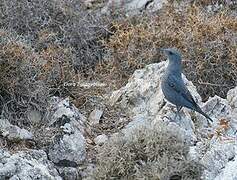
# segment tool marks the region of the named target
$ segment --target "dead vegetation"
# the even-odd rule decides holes
[[[169,4],[159,12],[151,15],[143,15],[136,17],[131,17],[114,22],[112,27],[115,33],[109,40],[104,42],[108,53],[106,70],[113,74],[115,78],[121,78],[128,77],[133,73],[135,69],[143,67],[147,64],[160,61],[164,59],[158,49],[162,47],[176,47],[181,51],[185,60],[184,69],[186,75],[197,87],[205,101],[208,97],[216,94],[225,97],[228,90],[232,88],[236,85],[235,79],[237,78],[236,69],[236,56],[237,58],[236,45],[237,23],[236,17],[231,16],[231,10],[227,7],[215,13],[210,13],[201,6],[187,4],[180,9],[173,4]]]
[[[1,0],[1,29],[0,33],[1,71],[2,108],[6,117],[13,110],[18,112],[13,114],[11,119],[22,119],[18,122],[25,121],[22,115],[32,107],[44,112],[48,96],[56,95],[61,96],[71,96],[75,104],[82,108],[89,96],[98,95],[108,92],[125,84],[129,76],[137,69],[154,62],[158,62],[165,59],[157,49],[161,47],[176,47],[181,51],[185,60],[184,65],[185,74],[197,87],[204,100],[215,94],[225,97],[227,91],[236,85],[236,48],[236,42],[237,24],[236,17],[232,16],[234,6],[224,4],[217,12],[210,12],[206,9],[206,5],[213,5],[212,1],[201,2],[197,1],[177,4],[174,0],[157,12],[138,15],[130,17],[123,17],[112,19],[112,17],[101,17],[83,9],[83,5],[76,1],[53,1],[41,2],[35,1],[29,2],[24,0],[20,1],[7,1]],[[83,78],[107,83],[106,88],[102,87],[88,91],[80,87],[65,87],[65,83],[77,82]]]
[[[77,82],[79,76],[93,76],[93,69],[96,63],[100,61],[103,49],[98,40],[107,36],[106,25],[106,19],[103,20],[84,10],[82,4],[77,1],[56,1],[52,0],[48,1],[29,1],[25,0],[17,1],[12,1],[0,0],[0,54],[1,81],[0,85],[1,91],[1,108],[3,116],[10,120],[15,124],[29,126],[29,122],[27,119],[27,114],[31,109],[40,111],[43,115],[46,111],[47,104],[46,100],[52,95],[61,96],[74,96],[70,93],[71,87],[64,86],[65,83]]]
[[[136,133],[127,138],[120,134],[117,137],[111,138],[111,140],[103,146],[98,148],[97,163],[98,166],[94,175],[96,179],[171,179],[175,177],[179,179],[191,180],[192,179],[200,179],[202,171],[201,165],[193,161],[188,160],[187,156],[189,150],[189,146],[181,137],[180,132],[169,129],[161,124],[151,127],[151,129],[143,128],[137,129]]]
[[[42,123],[46,122],[47,104],[48,98],[55,95],[61,97],[70,96],[72,102],[87,116],[94,108],[98,102],[104,102],[103,94],[109,93],[113,90],[124,85],[129,77],[136,69],[141,68],[148,64],[161,61],[166,58],[157,50],[161,47],[176,47],[181,51],[185,60],[184,65],[185,74],[197,87],[204,100],[215,94],[225,97],[228,90],[237,85],[236,81],[237,75],[237,49],[236,45],[237,39],[237,19],[233,14],[236,10],[234,3],[230,5],[225,3],[219,8],[214,7],[215,11],[211,11],[206,6],[217,4],[213,1],[206,0],[196,1],[171,1],[158,12],[146,13],[128,17],[120,16],[107,17],[99,16],[95,12],[85,10],[82,4],[76,0],[67,1],[63,0],[35,0],[31,1],[23,0],[0,0],[0,91],[1,104],[0,108],[2,116],[10,120],[13,124],[30,129],[39,140],[35,148],[48,146],[52,140],[53,135],[60,133],[57,129],[45,130],[43,124],[33,124],[29,120],[27,114],[32,110],[36,110],[42,113]],[[151,131],[145,129],[134,135],[134,142],[128,142],[122,137],[112,140],[100,148],[97,160],[98,166],[96,177],[100,179],[106,179],[110,177],[127,179],[131,178],[142,178],[149,177],[149,179],[166,178],[200,179],[202,169],[200,165],[187,159],[188,145],[172,132],[158,128]],[[91,128],[92,139],[99,134],[111,134],[118,131],[125,126],[128,120],[119,119],[126,115],[118,108],[105,105],[101,124]],[[86,89],[79,86],[82,80],[106,83],[106,86]],[[4,139],[0,142],[0,146],[8,146]],[[65,83],[76,83],[76,86],[65,86]],[[94,101],[98,97],[103,100]]]

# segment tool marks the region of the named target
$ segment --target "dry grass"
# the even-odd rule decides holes
[[[0,22],[0,28],[4,28],[14,30],[19,35],[24,36],[26,42],[30,44],[35,51],[39,52],[53,45],[62,48],[70,48],[76,58],[70,60],[73,62],[75,68],[81,73],[90,74],[90,71],[102,57],[103,49],[98,39],[106,38],[109,34],[106,28],[107,23],[109,18],[104,18],[97,15],[93,12],[89,12],[84,9],[83,5],[80,1],[76,0],[67,1],[63,0],[40,0],[42,1],[35,0],[31,1],[25,0],[14,0],[10,1],[6,0],[0,0],[0,5],[1,9],[0,14],[1,21]]]
[[[154,62],[159,62],[165,58],[157,49],[161,47],[176,47],[181,51],[185,60],[184,69],[188,79],[192,80],[205,100],[215,94],[225,97],[228,90],[236,85],[237,71],[237,49],[236,45],[237,39],[237,18],[233,15],[236,10],[235,2],[228,5],[227,1],[217,1],[223,6],[213,6],[216,11],[210,11],[206,6],[216,4],[216,1],[208,0],[198,0],[173,1],[157,12],[127,17],[117,14],[111,17],[100,17],[93,10],[97,11],[96,3],[92,4],[91,11],[86,11],[79,0],[39,0],[0,0],[0,91],[1,104],[0,108],[2,116],[8,119],[13,123],[30,130],[36,138],[36,142],[22,142],[17,145],[0,137],[0,145],[16,151],[23,148],[47,148],[55,136],[60,136],[61,132],[58,128],[46,128],[47,101],[51,95],[64,96],[70,96],[73,103],[87,116],[96,107],[102,107],[104,111],[100,124],[90,128],[90,137],[91,145],[88,150],[88,156],[92,155],[92,162],[96,155],[94,149],[93,138],[100,134],[110,134],[119,131],[130,120],[125,118],[120,121],[120,117],[126,117],[126,113],[118,107],[111,107],[107,105],[102,95],[125,84],[130,75],[137,69]],[[190,146],[181,139],[178,132],[171,131],[162,126],[149,129],[137,130],[132,142],[121,136],[113,139],[98,149],[97,168],[94,176],[98,179],[171,179],[200,179],[202,168],[199,164],[188,160],[187,155]],[[80,80],[85,79],[89,81],[93,80],[107,83],[106,87],[97,87],[88,89],[80,87]],[[38,124],[29,121],[27,113],[32,110],[36,110],[42,113],[42,123]],[[77,86],[65,86],[65,83],[73,83]],[[98,1],[100,5],[105,1]]]
[[[27,119],[27,112],[31,110],[37,110],[44,114],[46,113],[47,105],[47,101],[50,96],[56,93],[63,93],[65,88],[63,86],[64,82],[67,82],[73,80],[75,73],[71,64],[70,63],[72,56],[71,52],[66,48],[62,48],[53,46],[50,46],[41,52],[35,52],[31,46],[25,42],[25,40],[13,32],[1,29],[2,34],[0,37],[0,60],[1,58],[0,69],[1,83],[0,83],[2,103],[1,107],[4,116],[14,124],[23,125],[29,125]]]
[[[26,117],[24,112],[26,112],[30,107],[35,108],[42,112],[43,106],[47,97],[48,91],[47,87],[45,87],[43,82],[37,80],[38,71],[39,66],[36,62],[36,55],[29,46],[25,43],[23,39],[18,36],[14,33],[9,32],[1,30],[5,35],[0,37],[0,58],[1,62],[0,64],[1,74],[0,72],[1,80],[0,86],[1,90],[1,108],[3,115],[16,125],[18,120]],[[26,120],[22,120],[19,124],[27,124]]]
[[[46,106],[46,100],[50,95],[67,96],[73,97],[75,103],[81,108],[90,96],[99,95],[106,93],[124,84],[135,69],[142,68],[147,64],[160,61],[165,58],[156,49],[162,47],[177,47],[183,54],[184,59],[190,60],[184,64],[185,72],[189,79],[193,81],[204,99],[215,94],[225,97],[227,91],[235,85],[237,76],[236,69],[236,42],[237,22],[235,17],[231,16],[230,6],[224,6],[215,13],[207,11],[203,6],[213,2],[198,3],[194,0],[194,5],[179,5],[171,3],[158,12],[151,14],[144,14],[131,17],[125,17],[109,21],[109,17],[99,17],[84,10],[82,5],[76,1],[46,1],[41,2],[35,1],[29,2],[24,0],[20,1],[7,1],[1,0],[2,7],[0,29],[1,73],[2,80],[0,86],[2,91],[1,95],[3,100],[2,106],[5,116],[9,116],[15,123],[20,119],[27,125],[24,114],[30,109],[37,109],[43,112]],[[110,87],[85,90],[80,87],[65,87],[63,83],[78,82],[78,78],[88,78],[106,82]]]
[[[48,97],[53,95],[62,96],[74,96],[71,92],[71,87],[64,86],[65,83],[77,82],[79,76],[94,77],[94,65],[102,59],[103,48],[99,39],[106,38],[109,34],[106,28],[107,18],[97,16],[92,12],[86,11],[81,3],[77,0],[67,1],[62,0],[56,1],[52,0],[42,1],[12,0],[14,1],[0,0],[0,54],[1,84],[0,82],[2,100],[1,108],[5,117],[15,124],[29,126],[29,122],[26,115],[29,110],[34,109],[39,110],[42,114],[46,113],[47,101]],[[77,88],[80,92],[80,87],[76,87]]]
[[[182,52],[183,58],[189,61],[184,64],[184,70],[189,79],[193,81],[204,99],[215,94],[225,97],[228,90],[237,84],[235,80],[237,78],[236,69],[236,60],[237,54],[236,49],[237,22],[236,17],[231,16],[231,11],[226,7],[215,13],[210,13],[201,6],[191,5],[179,6],[179,9],[173,4],[169,4],[159,12],[151,15],[143,15],[135,17],[131,17],[113,22],[112,29],[114,30],[114,34],[109,40],[104,42],[107,49],[108,54],[105,65],[107,73],[113,74],[113,77],[119,79],[127,77],[133,73],[135,69],[143,67],[147,64],[160,61],[164,59],[157,49],[161,47],[176,47]],[[99,72],[102,68],[98,66]]]
[[[220,6],[218,5],[225,6],[229,6],[231,8],[235,8],[236,4],[236,1],[234,0],[191,0],[191,2],[197,5],[205,7],[209,5]]]
[[[183,141],[179,132],[172,130],[171,130],[161,125],[151,128],[153,129],[143,128],[138,129],[130,138],[132,140],[128,140],[122,136],[112,138],[109,142],[98,149],[97,162],[97,168],[94,175],[96,179],[168,179],[172,177],[180,177],[177,179],[184,179],[188,180],[195,179],[200,179],[202,171],[201,165],[195,162],[188,160],[187,155],[190,147]]]

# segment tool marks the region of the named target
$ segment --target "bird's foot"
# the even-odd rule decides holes
[[[163,118],[162,119],[165,121],[171,123],[169,122],[177,123],[177,122],[176,118],[171,118],[173,117],[165,115],[161,117]],[[165,117],[166,120],[164,120]]]
[[[180,114],[181,113],[177,112],[176,111],[174,119],[177,119],[177,117],[179,121],[182,119]]]
[[[208,119],[207,121],[207,126],[210,127],[211,127],[211,123]]]

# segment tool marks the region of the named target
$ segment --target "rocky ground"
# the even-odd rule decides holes
[[[34,148],[22,148],[17,151],[2,147],[0,152],[1,156],[0,161],[0,179],[97,179],[93,174],[97,167],[96,161],[97,149],[117,138],[123,137],[123,141],[136,141],[133,135],[142,130],[151,130],[158,126],[170,129],[170,131],[179,132],[177,136],[181,137],[182,141],[187,143],[189,147],[188,160],[193,160],[199,163],[203,166],[202,178],[207,180],[220,179],[236,179],[237,175],[235,170],[237,166],[236,159],[237,151],[235,131],[237,127],[236,114],[237,87],[228,92],[227,99],[223,99],[217,96],[211,97],[207,102],[203,103],[193,84],[184,77],[186,83],[195,99],[206,113],[215,121],[208,126],[207,120],[202,116],[184,108],[181,112],[181,118],[175,117],[175,108],[170,104],[165,101],[160,88],[160,80],[165,68],[166,62],[161,63],[149,65],[142,69],[136,71],[125,86],[109,95],[108,102],[103,106],[120,106],[126,113],[128,117],[118,117],[117,121],[122,121],[118,118],[128,119],[123,121],[128,122],[125,127],[112,133],[100,134],[96,137],[90,136],[90,132],[93,126],[105,123],[101,121],[103,114],[103,110],[95,109],[90,113],[89,117],[85,117],[68,99],[51,98],[51,114],[49,114],[51,121],[44,127],[49,130],[57,127],[61,131],[51,135],[52,140],[49,144],[46,149]],[[10,124],[6,119],[2,119],[0,124],[1,132],[1,139],[12,142],[17,142],[32,143],[38,140],[29,131]],[[168,179],[167,174],[160,179]]]
[[[192,12],[186,16],[179,16],[183,6],[191,1],[139,0],[102,1],[98,0],[73,1],[69,4],[58,0],[56,7],[53,0],[49,6],[38,4],[36,0],[24,7],[33,7],[37,10],[32,12],[43,16],[28,22],[29,17],[23,11],[15,16],[14,3],[22,7],[21,1],[3,1],[6,13],[0,14],[0,18],[5,17],[4,22],[0,21],[0,61],[1,70],[8,69],[0,75],[5,78],[0,87],[6,91],[0,92],[2,114],[0,122],[0,180],[27,180],[38,179],[42,180],[115,179],[194,180],[237,180],[237,86],[230,90],[229,85],[235,85],[236,53],[236,23],[231,17],[236,17],[235,1],[227,1],[205,6],[204,10],[199,12],[197,7],[186,9],[184,13]],[[221,94],[227,98],[222,98],[218,96],[210,97],[207,90],[198,93],[201,87],[195,87],[196,82],[191,82],[183,75],[186,84],[195,100],[200,106],[215,122],[209,124],[206,118],[199,114],[183,108],[177,117],[175,107],[164,99],[160,85],[167,61],[154,60],[156,46],[168,46],[175,43],[182,48],[185,55],[196,56],[195,48],[206,58],[204,64],[201,60],[196,70],[205,71],[218,67],[212,62],[213,58],[224,61],[217,62],[220,72],[214,72],[213,76],[219,73],[223,73],[217,77],[218,83],[214,84],[199,83],[203,88],[211,84],[211,94],[224,86],[218,84],[224,78],[228,79],[228,95],[223,95],[227,88]],[[174,29],[181,28],[177,16],[189,19],[197,29],[191,29],[194,33],[190,33],[190,25],[184,24],[186,28],[179,30],[179,37],[188,40],[182,44],[179,39],[169,39],[153,42],[153,37],[163,38],[167,34],[174,37],[172,26],[177,25]],[[161,9],[155,16],[155,20],[127,25],[136,21],[136,17],[129,19],[126,23],[126,17],[144,13],[152,13]],[[162,11],[162,7],[173,2],[172,8],[177,9],[177,14]],[[232,8],[230,15],[218,14],[226,4]],[[100,21],[104,15],[116,21],[106,26]],[[199,75],[194,69],[189,73],[190,68],[185,68],[185,74],[189,74],[192,78]],[[22,26],[21,20],[14,20],[25,16],[29,26]],[[161,14],[169,19],[165,25],[160,22]],[[98,34],[109,44],[100,44],[102,40],[97,38]],[[209,32],[215,32],[213,39],[206,37]],[[231,67],[227,73],[222,72],[222,67]],[[95,72],[87,71],[87,66],[93,66]],[[209,1],[202,0],[197,3],[208,5]],[[199,45],[207,47],[211,46],[210,49],[198,49]],[[203,38],[206,42],[198,44],[198,38]],[[203,103],[201,96],[210,98]],[[224,26],[218,27],[210,28],[218,23]],[[12,28],[15,30],[8,34],[7,28]],[[204,12],[212,17],[205,21],[206,16]],[[42,32],[37,23],[45,28]],[[25,8],[26,12],[31,12],[31,8]],[[19,65],[18,61],[24,59],[23,63]],[[166,32],[167,24],[171,30]],[[232,59],[225,63],[226,57]],[[79,2],[83,4],[83,13]],[[80,77],[80,73],[84,75],[88,78]],[[8,27],[1,27],[9,22]],[[195,63],[186,65],[194,67]],[[211,49],[215,54],[210,56]],[[194,20],[199,16],[202,20]],[[100,61],[101,55],[103,60],[102,65]],[[207,76],[204,72],[200,77]],[[87,12],[93,12],[93,17]],[[73,62],[73,67],[67,65]],[[81,73],[81,67],[86,73]],[[80,31],[73,31],[80,27]],[[2,62],[9,62],[8,66]],[[91,25],[96,22],[95,28]],[[181,33],[184,29],[187,34]],[[53,16],[52,11],[58,15]],[[11,14],[13,18],[5,14]],[[208,31],[198,30],[202,28]],[[79,74],[73,74],[74,70]],[[44,12],[42,8],[47,7]],[[165,31],[160,31],[163,27]],[[150,60],[144,62],[146,58]]]

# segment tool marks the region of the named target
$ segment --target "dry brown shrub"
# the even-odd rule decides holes
[[[214,5],[218,6],[220,5],[229,6],[234,8],[236,4],[236,1],[234,0],[192,0],[189,2],[196,3],[194,4],[199,5],[205,7],[209,5]]]
[[[63,48],[70,48],[74,55],[74,67],[81,73],[90,74],[89,70],[93,68],[97,62],[101,60],[103,51],[103,49],[98,39],[105,38],[109,34],[106,28],[107,23],[109,18],[105,18],[97,15],[95,11],[86,11],[81,1],[77,0],[39,0],[34,0],[30,1],[26,0],[0,0],[0,28],[4,28],[14,30],[19,35],[23,36],[35,51],[39,52],[53,45]]]
[[[1,29],[4,35],[0,37],[0,74],[1,80],[0,84],[1,94],[1,108],[3,116],[8,119],[13,123],[21,126],[30,123],[27,119],[27,113],[31,110],[36,110],[41,111],[42,115],[46,113],[48,98],[56,93],[60,93],[61,96],[65,90],[64,83],[73,80],[75,73],[72,63],[73,56],[70,49],[61,47],[51,46],[40,52],[35,52],[34,50],[24,39],[13,32]]]
[[[227,91],[231,88],[236,85],[237,72],[236,69],[236,60],[237,54],[236,49],[237,22],[236,17],[231,16],[231,12],[227,7],[215,13],[210,13],[201,6],[189,5],[177,7],[173,4],[169,4],[160,11],[151,15],[144,14],[139,16],[131,17],[113,22],[112,28],[115,33],[108,41],[104,42],[108,55],[103,66],[98,66],[99,71],[106,69],[107,73],[112,74],[116,78],[124,78],[128,77],[133,73],[135,69],[143,67],[147,64],[160,61],[165,59],[157,49],[167,47],[177,47],[182,53],[184,59],[189,61],[184,62],[184,71],[188,78],[194,82],[205,101],[210,96],[216,94],[225,97]]]
[[[44,62],[42,62],[40,79],[44,81],[48,86],[52,88],[55,87],[61,87],[63,90],[64,83],[67,82],[75,81],[76,76],[72,62],[75,57],[72,53],[71,49],[59,47],[52,45],[43,50],[39,53],[39,58]]]
[[[37,75],[39,72],[39,66],[35,62],[37,59],[37,54],[33,52],[30,46],[28,46],[22,38],[9,30],[3,30],[2,28],[1,32],[5,35],[0,36],[0,67],[1,71],[0,72],[1,80],[0,84],[1,92],[1,106],[2,114],[8,119],[17,124],[26,124],[25,120],[17,122],[18,120],[24,117],[25,119],[25,114],[31,107],[36,108],[40,111],[43,111],[42,105],[46,103],[45,101],[47,96],[47,89],[41,81],[37,81]]]

